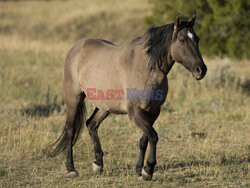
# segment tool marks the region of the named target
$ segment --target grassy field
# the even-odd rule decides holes
[[[72,179],[65,178],[66,171],[64,166],[65,158],[63,154],[51,159],[44,155],[44,149],[59,136],[64,125],[65,117],[65,109],[62,98],[62,71],[64,59],[67,52],[76,40],[85,37],[90,37],[107,39],[119,44],[124,44],[145,32],[146,28],[144,21],[145,16],[150,13],[150,8],[146,1],[140,0],[136,1],[128,0],[124,1],[112,0],[103,1],[97,0],[85,0],[81,1],[48,1],[0,2],[0,187],[18,187],[22,186],[41,187],[148,187],[226,187],[249,186],[249,165],[250,135],[249,131],[250,119],[250,61],[213,58],[205,57],[205,61],[208,67],[207,76],[202,81],[198,82],[183,68],[176,63],[169,75],[169,94],[167,100],[163,106],[161,115],[154,126],[159,135],[157,155],[158,161],[153,179],[149,182],[139,181],[135,171],[136,159],[139,153],[138,143],[141,132],[126,116],[118,116],[112,115],[103,122],[99,130],[100,137],[104,152],[104,171],[102,175],[93,175],[91,170],[94,159],[93,147],[86,128],[75,147],[75,166],[79,173],[79,177]],[[93,107],[88,103],[88,115],[92,112]]]

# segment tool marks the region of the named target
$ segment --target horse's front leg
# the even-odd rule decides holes
[[[144,133],[143,133],[140,139],[139,145],[140,151],[139,157],[137,163],[136,168],[136,172],[137,172],[139,176],[143,175],[141,174],[143,166],[144,166],[144,160],[146,151],[148,144],[148,138],[146,134]]]
[[[152,127],[154,122],[157,118],[159,116],[160,110],[160,109],[154,112],[148,112],[140,108],[135,106],[131,106],[129,109],[128,114],[131,120],[133,120],[139,128],[143,131],[143,135],[140,141],[140,151],[139,160],[138,160],[136,169],[138,173],[141,168],[141,173],[142,175],[144,180],[151,180],[154,172],[154,168],[156,164],[156,146],[158,141],[158,137],[157,133],[153,127]],[[151,143],[150,144],[150,152],[149,156],[147,160],[147,164],[143,169],[143,163],[146,150],[147,146],[147,142]]]
[[[147,160],[147,166],[144,167],[144,169],[142,169],[142,175],[145,181],[146,180],[151,180],[154,172],[154,168],[157,162],[156,161],[156,147],[158,140],[158,135],[156,131],[155,131],[153,127],[151,128],[149,135],[148,133],[148,137],[150,145],[150,152],[149,156]]]

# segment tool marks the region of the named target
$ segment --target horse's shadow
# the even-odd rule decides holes
[[[211,163],[208,161],[196,161],[198,160],[194,161],[187,162],[171,163],[165,164],[158,166],[156,166],[155,171],[165,171],[171,169],[183,168],[195,166],[202,166],[206,167],[210,166]]]
[[[241,164],[245,162],[248,162],[248,159],[244,158],[242,158],[236,159],[232,157],[233,158],[227,158],[224,156],[223,156],[215,163],[211,163],[210,161],[196,160],[185,162],[183,161],[176,163],[175,162],[171,163],[166,162],[166,163],[162,165],[156,166],[155,170],[158,171],[165,171],[171,169],[184,168],[191,167],[204,166],[202,167],[217,166],[226,166],[234,164]]]

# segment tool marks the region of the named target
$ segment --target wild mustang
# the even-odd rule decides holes
[[[73,161],[73,146],[76,142],[83,125],[85,110],[84,100],[90,87],[99,90],[106,91],[110,89],[124,91],[127,96],[127,88],[136,88],[136,90],[143,90],[152,91],[161,90],[161,100],[155,100],[148,98],[142,101],[137,98],[133,100],[90,100],[95,107],[94,112],[86,122],[90,136],[93,142],[95,154],[95,160],[93,164],[93,168],[94,172],[101,172],[103,168],[103,153],[97,132],[100,124],[110,113],[119,114],[128,114],[128,116],[143,132],[139,143],[140,152],[136,167],[137,172],[144,180],[148,180],[152,179],[153,174],[156,163],[156,148],[158,137],[153,125],[160,113],[161,107],[165,100],[168,92],[168,81],[167,76],[175,62],[182,64],[187,70],[191,72],[194,78],[198,80],[202,79],[205,75],[207,70],[199,50],[199,39],[193,29],[196,15],[194,15],[187,21],[181,21],[178,13],[174,23],[169,24],[158,27],[150,28],[144,35],[140,36],[133,40],[128,44],[123,46],[119,46],[105,40],[97,39],[84,39],[77,42],[69,52],[65,60],[63,85],[64,89],[64,98],[67,109],[66,115],[67,115],[65,127],[61,136],[53,145],[58,144],[51,153],[52,157],[67,149],[67,155],[66,166],[69,176],[77,176]],[[144,162],[145,154],[147,147],[149,141],[150,147],[150,152],[145,167]]]

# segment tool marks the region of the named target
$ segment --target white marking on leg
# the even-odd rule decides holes
[[[66,178],[73,178],[78,176],[78,172],[76,171],[72,171],[66,174]]]
[[[93,172],[96,173],[101,171],[102,169],[102,167],[94,163],[93,164],[92,168],[93,166]]]
[[[152,175],[148,174],[144,169],[143,167],[142,171],[142,175],[143,179],[147,181],[152,179]]]

